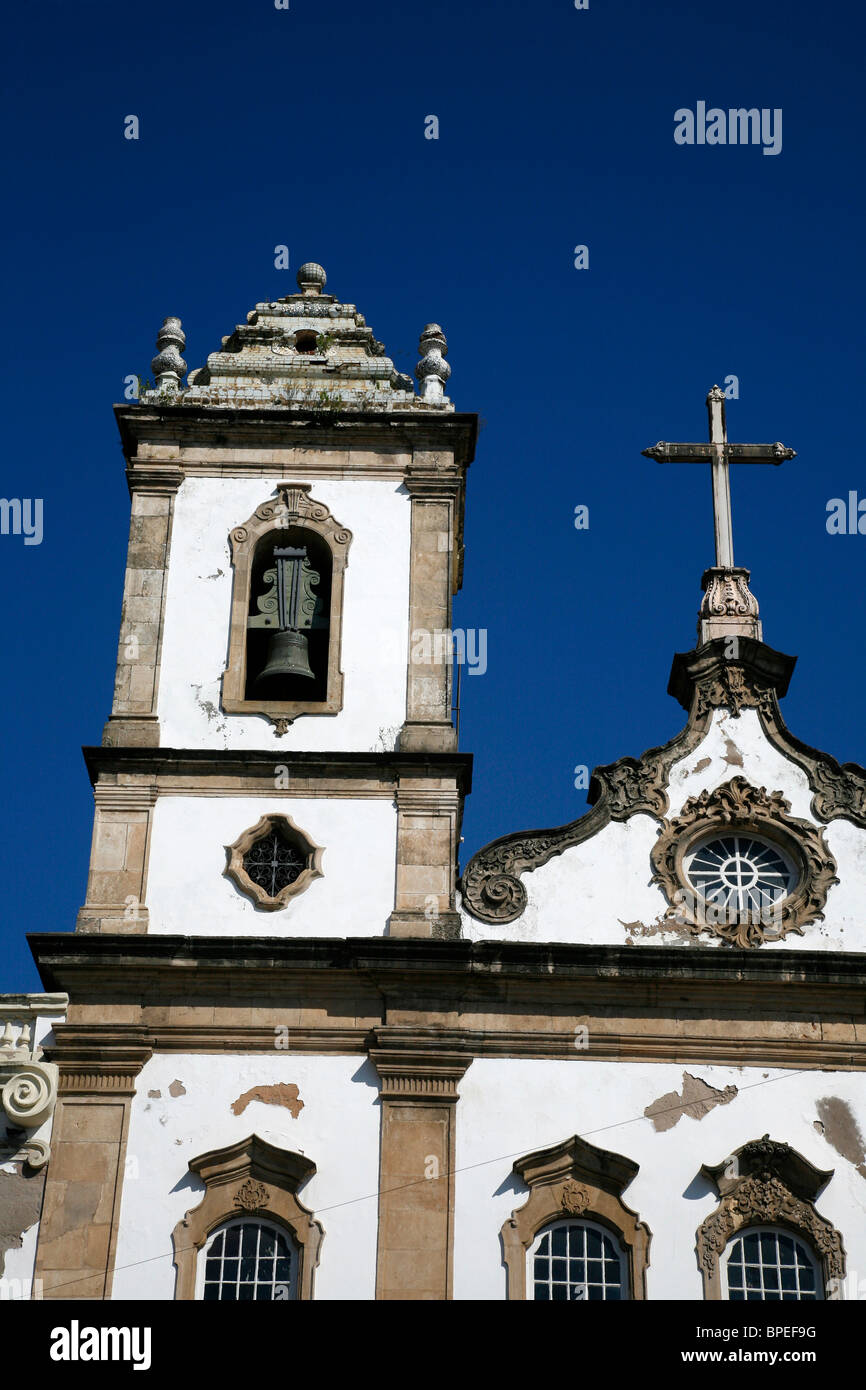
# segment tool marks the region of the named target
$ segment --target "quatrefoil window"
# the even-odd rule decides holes
[[[239,890],[253,900],[257,907],[269,911],[280,909],[305,890],[314,879],[322,876],[321,859],[324,851],[285,814],[271,814],[265,816],[253,827],[246,831],[231,845],[226,847],[228,858],[226,873],[234,882]]]

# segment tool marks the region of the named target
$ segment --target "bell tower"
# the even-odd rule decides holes
[[[357,309],[326,292],[326,271],[311,262],[298,271],[298,291],[275,302],[259,303],[184,384],[186,339],[179,318],[164,319],[152,365],[155,383],[137,402],[116,407],[132,504],[114,699],[101,747],[86,750],[96,809],[87,899],[77,918],[79,933],[450,937],[459,934],[455,895],[460,824],[472,760],[457,752],[452,712],[451,642],[431,639],[450,630],[452,599],[461,582],[465,478],[477,435],[477,416],[457,413],[444,390],[450,375],[445,337],[436,323],[424,328],[416,372],[420,389],[398,370]]]

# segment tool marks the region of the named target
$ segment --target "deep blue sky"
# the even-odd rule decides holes
[[[4,496],[44,498],[43,545],[0,535],[7,664],[2,696],[5,735],[3,990],[39,988],[23,933],[72,929],[85,889],[93,806],[79,745],[99,742],[111,695],[128,525],[128,499],[112,410],[129,372],[148,373],[156,329],[166,313],[183,317],[189,367],[200,365],[256,302],[291,292],[302,260],[322,261],[333,292],[358,306],[403,370],[411,370],[422,325],[436,319],[449,337],[452,400],[485,420],[468,483],[466,573],[454,625],[489,630],[488,674],[464,679],[461,746],[476,755],[475,786],[465,818],[465,856],[500,833],[572,820],[586,807],[572,772],[667,740],[684,720],[665,690],[672,653],[692,647],[701,572],[713,559],[708,470],[658,467],[639,454],[658,439],[704,439],[706,389],[734,372],[741,396],[727,408],[732,440],[785,440],[799,456],[783,468],[740,469],[733,481],[736,560],[750,566],[768,643],[800,657],[784,715],[798,736],[846,760],[866,761],[862,600],[866,537],[826,534],[826,500],[866,486],[860,397],[864,368],[863,14],[859,5],[737,0],[713,7],[614,0],[497,3],[292,0],[287,12],[264,0],[144,6],[47,2],[13,9],[4,23]],[[783,152],[772,158],[756,147],[677,147],[673,139],[675,109],[707,105],[783,108]],[[289,245],[292,269],[274,270],[275,244]],[[573,529],[576,504],[590,505],[590,531]],[[125,115],[140,116],[141,140],[123,139]],[[590,246],[590,270],[573,269],[575,244]],[[440,117],[439,142],[423,139],[426,115]]]

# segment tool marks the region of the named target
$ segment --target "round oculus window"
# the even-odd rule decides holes
[[[737,913],[765,909],[787,897],[797,883],[798,873],[793,861],[776,845],[755,835],[740,832],[716,834],[702,838],[684,856],[683,869],[689,884],[704,900]]]

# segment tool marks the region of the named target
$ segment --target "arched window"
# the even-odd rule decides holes
[[[742,1231],[728,1243],[724,1259],[726,1297],[732,1301],[818,1301],[824,1296],[817,1260],[807,1245],[790,1232],[772,1227],[757,1227]]]
[[[331,549],[320,535],[300,527],[291,527],[266,534],[257,544],[253,560],[246,639],[247,644],[245,697],[249,700],[321,702],[327,699],[332,570]]]
[[[352,533],[338,524],[326,505],[310,497],[310,484],[279,483],[276,498],[261,504],[247,521],[229,533],[234,574],[227,664],[222,683],[222,707],[227,714],[264,714],[282,735],[300,715],[334,715],[343,707],[343,676],[340,668],[344,581]]]
[[[280,1301],[296,1298],[298,1258],[295,1243],[286,1232],[271,1223],[259,1220],[237,1219],[224,1223],[209,1237],[198,1259],[197,1297],[206,1301]]]
[[[536,1301],[623,1301],[629,1298],[627,1268],[624,1250],[612,1233],[596,1222],[582,1221],[558,1221],[539,1233],[527,1255],[527,1294]]]
[[[311,1300],[313,1296],[313,1280],[323,1234],[321,1225],[297,1197],[297,1189],[317,1172],[315,1164],[306,1156],[278,1148],[253,1134],[244,1140],[188,1160],[190,1173],[204,1182],[205,1190],[198,1205],[186,1212],[172,1233],[177,1278],[175,1296],[178,1300],[251,1301]]]
[[[504,1223],[500,1235],[507,1279],[506,1296],[509,1300],[564,1301],[620,1301],[645,1299],[650,1237],[649,1229],[622,1200],[622,1191],[638,1174],[638,1164],[625,1156],[596,1148],[577,1135],[557,1145],[525,1156],[514,1162],[512,1171],[530,1191],[526,1200]]]

